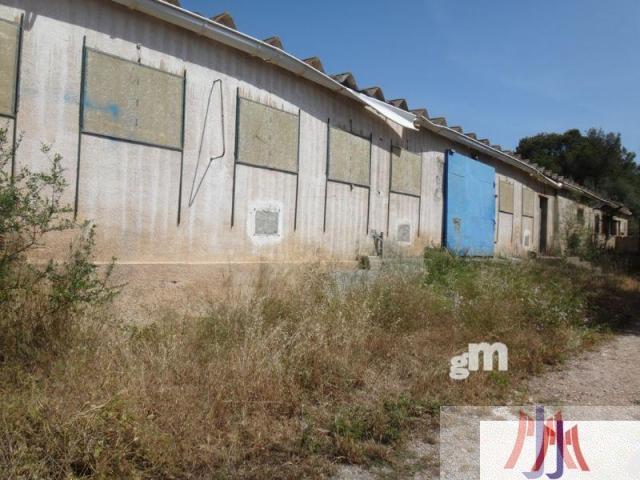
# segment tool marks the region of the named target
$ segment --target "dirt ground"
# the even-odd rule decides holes
[[[591,405],[640,405],[640,373],[636,367],[640,353],[640,322],[617,335],[614,339],[595,351],[586,353],[579,357],[568,361],[562,369],[551,371],[544,375],[533,379],[530,383],[531,401],[544,404]]]
[[[561,367],[534,378],[529,383],[529,403],[556,405],[640,406],[640,373],[637,368],[638,357],[640,353],[640,318],[634,324],[619,332],[608,342],[596,349],[568,361]],[[432,441],[425,441],[417,438],[409,442],[406,451],[393,467],[374,467],[366,470],[359,467],[345,466],[339,469],[336,480],[367,480],[388,479],[435,480],[439,479],[439,447],[436,434]]]

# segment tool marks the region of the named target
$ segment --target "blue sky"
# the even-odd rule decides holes
[[[426,107],[432,116],[446,116],[449,125],[460,125],[507,148],[514,148],[520,138],[540,132],[595,127],[621,133],[624,146],[640,154],[640,0],[546,0],[526,1],[506,0],[339,1],[272,0],[268,2],[251,0],[181,0],[184,7],[209,16],[225,11],[231,13],[241,31],[261,39],[274,35],[281,36],[286,50],[299,57],[320,56],[328,73],[353,72],[360,87],[381,86],[387,99],[402,97],[408,100],[410,108]]]

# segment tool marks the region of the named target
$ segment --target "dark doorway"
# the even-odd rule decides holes
[[[539,252],[542,254],[546,253],[547,249],[547,229],[548,207],[548,199],[543,196],[539,196],[540,204],[540,226],[539,230],[540,234],[539,243]]]

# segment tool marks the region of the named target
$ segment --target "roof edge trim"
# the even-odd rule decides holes
[[[278,66],[296,75],[349,98],[367,107],[372,106],[352,90],[285,51],[259,40],[244,33],[215,22],[200,15],[162,0],[110,0],[113,2],[156,18],[231,47]],[[506,163],[528,172],[557,189],[568,188],[617,208],[619,204],[603,198],[578,185],[570,185],[555,181],[531,165],[453,130],[446,126],[436,124],[421,116],[416,116],[416,123],[429,130],[459,143],[472,147]],[[399,111],[398,115],[409,113],[387,104],[386,106]],[[397,123],[393,116],[388,116],[389,119]],[[374,108],[380,114],[380,109]]]

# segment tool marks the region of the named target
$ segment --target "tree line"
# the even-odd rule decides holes
[[[572,179],[612,200],[622,203],[636,214],[640,212],[640,167],[636,162],[636,154],[624,147],[619,133],[606,133],[601,129],[591,128],[584,133],[577,129],[570,129],[563,133],[542,133],[529,137],[522,138],[519,142],[516,152],[526,158],[561,175]]]

